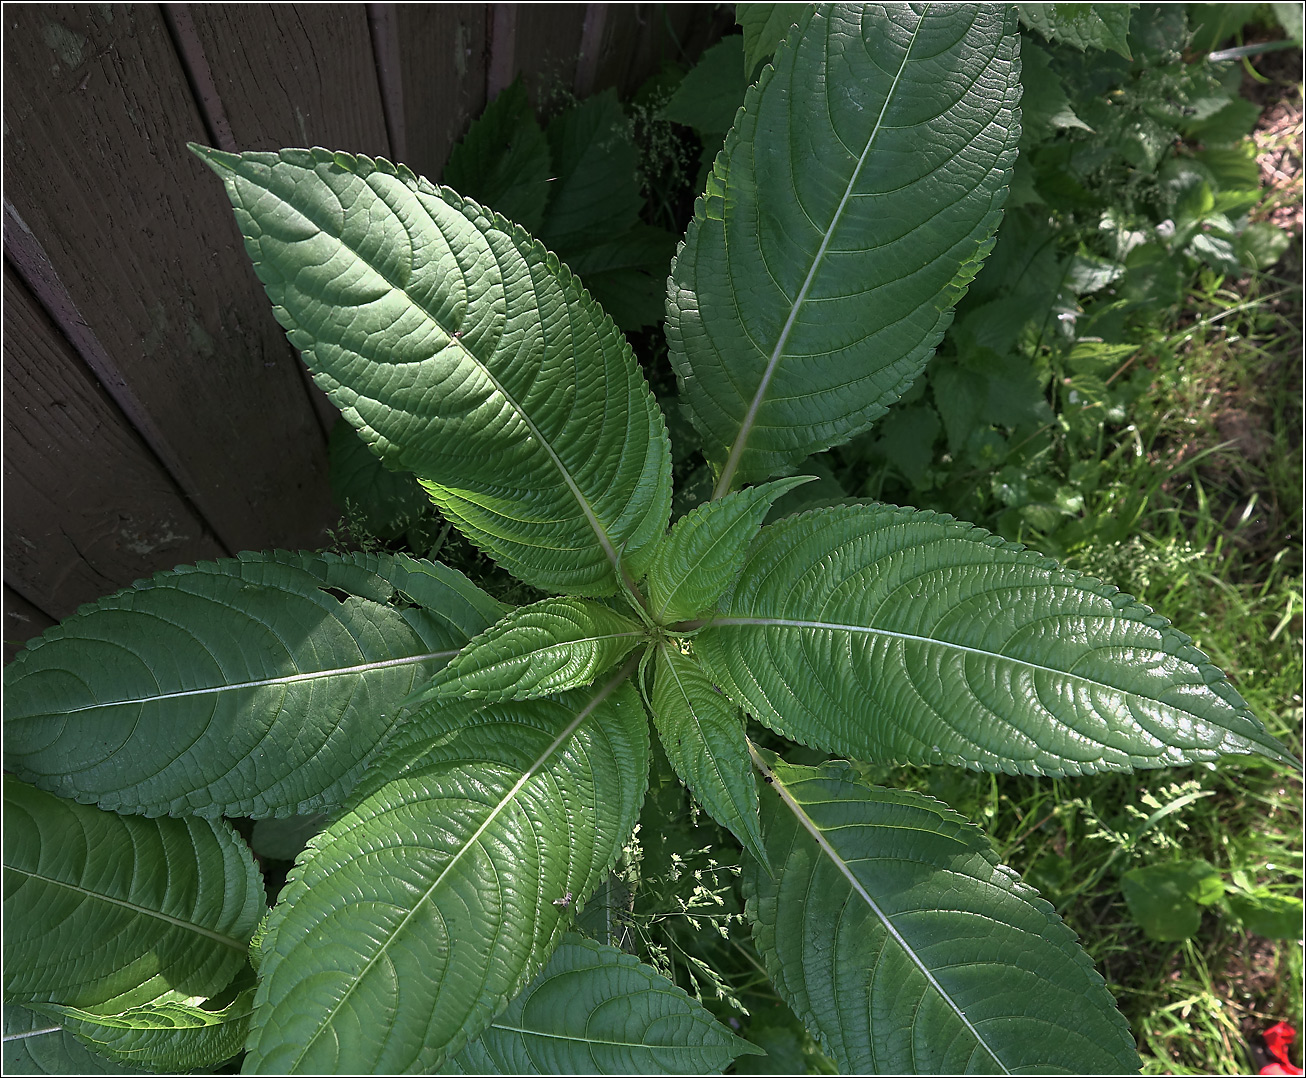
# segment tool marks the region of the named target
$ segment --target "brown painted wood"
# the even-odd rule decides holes
[[[38,636],[55,623],[53,619],[6,585],[3,590],[3,661],[7,665],[24,646],[26,642]]]
[[[187,7],[238,149],[243,150],[276,150],[289,146],[320,146],[373,156],[391,156],[366,7],[361,4],[194,4]]]
[[[4,270],[4,573],[6,582],[53,617],[66,617],[85,603],[162,568],[225,553],[160,464],[7,264]]]
[[[49,274],[74,299],[77,316],[103,349],[95,373],[227,548],[316,545],[335,514],[328,497],[324,438],[299,376],[240,245],[227,202],[215,177],[185,149],[187,139],[204,139],[205,131],[159,11],[155,6],[26,5],[5,8],[4,69],[6,140],[5,198],[26,227],[27,255],[47,261]],[[38,270],[31,260],[18,267],[29,283]],[[41,533],[41,521],[19,521],[26,534]]]
[[[416,173],[437,181],[453,145],[463,137],[472,119],[480,115],[486,106],[487,4],[443,3],[439,4],[398,4],[396,12],[406,139],[409,153],[406,162]]]

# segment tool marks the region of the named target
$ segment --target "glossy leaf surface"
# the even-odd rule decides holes
[[[227,822],[195,818],[155,820],[116,815],[54,796],[7,776],[4,783],[4,830],[5,1000],[58,1003],[109,1013],[162,1000],[214,995],[227,986],[246,962],[246,946],[265,907],[262,879],[247,848]]]
[[[359,791],[360,802],[313,843],[292,873],[260,947],[260,984],[246,1070],[262,1072],[374,1073],[432,1068],[483,1031],[497,1012],[540,970],[566,929],[573,904],[582,904],[601,882],[634,825],[648,778],[647,721],[626,671],[607,685],[550,699],[489,704],[451,704],[425,710],[407,724]]]
[[[398,703],[501,614],[504,608],[452,569],[404,556],[290,554],[276,551],[164,572],[100,601],[48,631],[5,670],[5,766],[44,788],[116,811],[257,817],[306,812],[341,801],[398,719]]]
[[[567,936],[541,974],[497,1017],[486,1032],[446,1064],[443,1073],[488,1074],[685,1074],[718,1073],[736,1056],[752,1047],[719,1024],[709,1012],[660,974],[631,955],[574,934]]]
[[[250,256],[284,328],[327,395],[389,466],[416,473],[445,516],[518,578],[544,589],[601,597],[619,590],[618,550],[636,578],[666,527],[670,508],[670,451],[663,418],[620,331],[552,254],[502,217],[387,162],[317,149],[235,155],[195,148],[225,183]]]
[[[1133,1040],[1102,979],[1054,909],[998,861],[982,832],[940,802],[923,795],[874,787],[859,779],[849,765],[835,761],[818,769],[793,766],[767,754],[768,789],[762,795],[763,831],[777,874],[774,880],[751,866],[745,873],[745,894],[759,949],[777,989],[846,1073],[1136,1073],[1140,1064]]]
[[[794,25],[800,22],[808,5],[800,3],[741,3],[736,5],[736,20],[743,31],[744,57],[746,73],[753,73],[761,62],[769,58]]]
[[[676,772],[702,806],[719,823],[728,828],[752,855],[769,867],[758,824],[757,794],[743,724],[737,707],[717,690],[695,660],[666,644],[657,650],[654,685],[651,700],[654,720],[663,749]]]
[[[1222,753],[1258,753],[1293,764],[1213,664],[1165,620],[1125,594],[974,527],[934,513],[877,506],[835,508],[784,520],[763,529],[721,614],[694,639],[695,651],[721,687],[760,720],[799,742],[868,760],[962,764],[986,770],[1060,775],[1170,765],[1215,758]]]
[[[644,637],[644,627],[607,607],[582,599],[555,597],[510,612],[503,620],[473,640],[437,675],[431,688],[418,697],[462,698],[487,700],[530,699],[588,685],[632,651]]]
[[[949,322],[954,305],[991,246],[1018,140],[1019,65],[1015,15],[987,5],[847,5],[817,8],[778,49],[772,66],[747,93],[745,109],[717,158],[674,268],[668,296],[668,343],[684,401],[704,440],[704,452],[718,472],[716,495],[791,468],[807,456],[866,430],[918,376]]]

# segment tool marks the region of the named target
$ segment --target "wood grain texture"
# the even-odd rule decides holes
[[[164,567],[225,554],[155,457],[7,264],[4,271],[4,569],[5,582],[46,613],[62,619],[80,605]]]
[[[402,79],[404,122],[409,158],[405,161],[416,173],[438,181],[451,148],[466,132],[472,120],[484,110],[486,99],[488,14],[485,4],[450,3],[446,4],[399,4],[396,13]]]
[[[154,6],[30,5],[5,9],[6,198],[25,222],[30,236],[103,350],[105,367],[94,372],[228,549],[317,545],[334,513],[327,490],[325,441],[279,327],[267,316],[267,302],[251,273],[220,187],[184,144],[206,134],[158,9]],[[28,533],[58,529],[35,522],[23,526]]]
[[[562,4],[517,4],[514,68],[522,76],[531,101],[542,116],[550,116],[574,94],[578,57],[587,4],[566,3]]]
[[[389,158],[391,154],[366,7],[360,4],[198,4],[187,5],[235,141],[240,150],[277,150],[289,146],[318,146]]]

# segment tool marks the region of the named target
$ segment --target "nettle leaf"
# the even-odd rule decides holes
[[[548,142],[536,119],[520,77],[497,95],[478,119],[471,124],[466,135],[451,151],[443,171],[443,181],[459,192],[533,232],[541,226],[552,185],[552,166]]]
[[[614,89],[608,89],[561,113],[551,121],[546,132],[554,168],[549,205],[539,231],[541,241],[565,259],[571,250],[606,241],[631,229],[638,222],[642,201],[636,179],[638,155],[629,126]]]
[[[400,702],[468,642],[500,617],[504,608],[453,569],[405,556],[298,554],[273,551],[163,572],[86,607],[30,644],[5,671],[5,767],[47,790],[122,812],[266,817],[308,812],[342,800],[398,720]]]
[[[1128,32],[1132,10],[1139,6],[1135,3],[1094,4],[1090,3],[1022,3],[1017,5],[1020,21],[1025,25],[1039,32],[1045,39],[1070,45],[1082,51],[1089,49],[1112,50],[1128,60],[1132,59],[1128,42]]]
[[[1015,15],[1001,8],[977,5],[879,9],[849,5],[817,8],[778,49],[773,65],[748,92],[744,110],[717,159],[674,267],[668,295],[668,343],[686,407],[704,439],[704,452],[718,472],[716,494],[775,474],[868,428],[915,381],[951,319],[951,310],[992,245],[1019,137],[1019,59]]]
[[[437,697],[444,699],[525,700],[590,685],[598,676],[624,658],[646,637],[644,627],[609,608],[583,599],[552,598],[512,611],[488,631],[472,640],[411,704]]]
[[[597,597],[617,592],[622,568],[638,578],[667,526],[670,508],[670,451],[663,418],[623,335],[557,258],[504,218],[384,160],[314,149],[237,155],[193,147],[224,181],[252,261],[282,323],[321,387],[389,467],[414,472],[446,517],[518,578],[544,589]]]
[[[743,724],[737,707],[720,693],[693,659],[666,645],[658,647],[651,700],[653,718],[664,750],[676,773],[709,814],[733,833],[742,845],[770,870],[758,823],[757,795]]]
[[[39,1005],[41,1011],[54,1019],[99,1055],[110,1060],[165,1072],[181,1072],[214,1067],[238,1054],[243,1048],[253,1004],[254,988],[240,993],[231,1004],[218,1010],[208,1010],[180,1002],[167,1002],[132,1009],[118,1014],[100,1015],[70,1007]]]
[[[149,819],[111,814],[43,792],[7,775],[4,782],[4,835],[5,999],[29,1003],[51,1002],[109,1013],[160,1001],[211,996],[225,988],[246,964],[246,946],[265,907],[262,879],[250,853],[228,823],[197,818]]]
[[[730,35],[705,50],[697,63],[686,75],[661,111],[661,118],[693,128],[707,144],[715,138],[716,148],[733,125],[738,111],[743,102],[748,80],[744,62],[744,36]]]
[[[760,1054],[760,1050],[732,1034],[685,992],[634,956],[574,934],[567,935],[543,971],[478,1038],[447,1062],[441,1073],[482,1074],[688,1074],[719,1073],[740,1053]]]
[[[79,1040],[48,1016],[6,1000],[3,1009],[3,1074],[45,1075],[134,1074],[152,1072],[112,1062],[90,1051]]]
[[[1103,980],[1053,908],[1002,864],[981,831],[941,803],[924,795],[870,786],[842,761],[806,769],[760,753],[769,787],[761,799],[765,843],[779,873],[773,878],[751,866],[745,870],[746,909],[773,984],[846,1073],[1137,1073],[1140,1063],[1133,1039]]]
[[[677,246],[677,237],[664,229],[637,222],[631,230],[623,234],[568,253],[568,265],[583,281],[584,285],[623,331],[633,331],[660,321],[664,315],[666,272]]]
[[[483,1031],[497,1012],[538,972],[556,946],[573,912],[601,883],[634,826],[647,782],[649,736],[642,706],[625,670],[603,686],[548,699],[490,704],[448,704],[425,710],[408,723],[362,785],[354,808],[314,841],[293,872],[263,936],[257,1007],[244,1068],[254,1072],[382,1073],[432,1069]]]
[[[651,564],[648,577],[650,616],[663,624],[691,618],[713,607],[742,566],[750,544],[772,504],[789,490],[816,479],[812,475],[776,481],[742,490],[701,506],[677,521]]]
[[[801,21],[809,5],[801,3],[741,3],[736,5],[736,20],[743,30],[744,58],[745,75],[751,75],[761,63],[771,56],[793,26]]]
[[[944,762],[993,771],[1059,775],[1163,766],[1213,759],[1223,753],[1256,753],[1296,766],[1221,674],[1189,640],[1151,610],[1115,589],[950,517],[889,506],[858,506],[821,510],[765,527],[754,543],[733,593],[720,604],[720,615],[693,639],[694,650],[720,687],[760,720],[795,741],[880,762]]]

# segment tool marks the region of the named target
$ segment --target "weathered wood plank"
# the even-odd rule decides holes
[[[267,302],[248,267],[219,185],[184,145],[206,135],[159,11],[155,6],[28,5],[5,10],[6,200],[25,224],[30,253],[74,300],[76,313],[102,348],[95,374],[228,548],[316,545],[334,514],[327,489],[324,439],[279,328],[267,315]],[[18,268],[29,283],[39,274],[31,260]]]
[[[287,146],[316,146],[390,158],[391,154],[366,8],[360,4],[196,4],[187,6],[238,150],[277,150]]]
[[[472,119],[480,115],[486,104],[487,5],[449,2],[445,4],[397,4],[396,9],[408,165],[417,173],[437,181],[453,145],[464,135]]]
[[[225,553],[166,472],[7,264],[4,270],[4,542],[5,579],[49,615],[62,618],[74,612],[78,606],[164,567]]]
[[[56,622],[7,585],[3,588],[3,661],[7,665],[18,652],[24,648],[26,642],[38,636]]]

